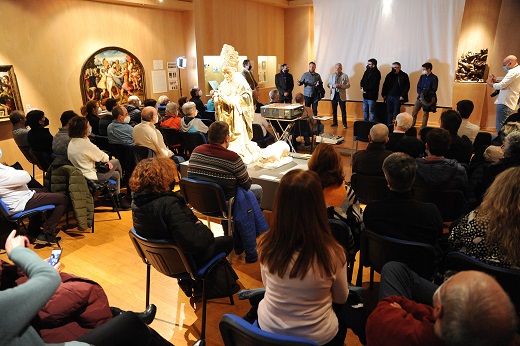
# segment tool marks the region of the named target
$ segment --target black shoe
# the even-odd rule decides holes
[[[336,127],[339,125],[337,123],[333,123],[332,122],[331,127]]]
[[[154,304],[150,304],[145,311],[136,314],[142,322],[148,325],[150,325],[153,321],[156,315],[157,309],[157,308]]]
[[[112,314],[112,317],[116,317],[124,313],[124,311],[119,308],[115,307],[110,307],[110,310]]]
[[[45,232],[42,232],[35,238],[34,243],[36,244],[50,246],[56,245],[59,246],[59,241],[61,241],[61,237],[57,237],[53,234]]]
[[[131,204],[127,203],[124,198],[122,198],[121,194],[118,195],[116,195],[116,202],[120,211],[132,210],[131,209]]]
[[[344,129],[347,129],[347,125],[345,123],[343,126]]]

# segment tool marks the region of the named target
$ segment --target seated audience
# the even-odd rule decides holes
[[[449,159],[457,160],[460,163],[469,164],[473,151],[473,146],[471,141],[464,134],[461,138],[457,133],[460,127],[462,120],[459,114],[454,110],[449,109],[443,112],[440,118],[441,128],[446,129],[450,133],[451,139],[451,143],[448,150],[444,156]]]
[[[208,138],[209,144],[200,145],[194,149],[190,157],[188,169],[188,177],[190,178],[214,182],[218,184],[223,188],[225,196],[227,200],[236,195],[237,185],[246,190],[251,190],[255,195],[260,204],[262,197],[262,186],[253,184],[246,167],[240,156],[236,153],[227,149],[230,143],[229,126],[226,122],[218,121],[211,124],[208,131]]]
[[[107,136],[107,128],[109,124],[113,122],[113,118],[112,111],[114,107],[118,106],[118,102],[115,98],[110,98],[106,100],[105,104],[106,110],[103,116],[100,118],[99,123],[99,135],[102,136]]]
[[[44,152],[48,154],[48,155],[52,155],[52,147],[53,137],[47,127],[49,124],[49,120],[45,116],[44,112],[40,110],[32,110],[27,113],[26,120],[26,125],[30,126],[30,131],[28,132],[27,139],[31,150],[39,152]]]
[[[157,105],[158,114],[162,117],[165,115],[166,105],[170,102],[169,98],[165,95],[162,95],[158,98]]]
[[[12,133],[13,133],[13,137],[18,147],[30,147],[27,139],[28,132],[30,131],[26,126],[26,120],[25,116],[23,112],[19,110],[13,110],[9,116],[9,118],[13,126]]]
[[[484,172],[491,164],[496,163],[500,160],[504,158],[504,153],[501,147],[499,146],[490,145],[483,151],[481,160],[470,165],[470,169],[468,175],[468,199],[470,206],[478,201],[475,194],[475,190],[482,180]]]
[[[192,255],[198,267],[203,264],[220,252],[225,252],[227,256],[232,251],[233,241],[231,236],[214,237],[210,229],[198,219],[187,205],[183,197],[173,191],[177,169],[173,161],[165,158],[154,158],[141,160],[136,167],[130,179],[130,186],[133,195],[132,214],[134,227],[138,234],[144,237],[152,239],[165,239],[173,241],[186,253]]]
[[[492,183],[497,175],[511,167],[515,167],[520,166],[520,131],[515,131],[508,134],[505,138],[503,148],[504,158],[501,159],[496,163],[489,165],[483,172],[481,183],[478,183],[475,189],[475,194],[478,200],[483,196],[487,189]]]
[[[256,89],[252,91],[253,101],[254,101],[255,113],[261,113],[261,107],[264,106],[263,104],[259,102],[258,97],[259,99],[259,93]]]
[[[68,199],[66,195],[59,193],[50,193],[42,189],[29,189],[28,184],[32,178],[28,172],[22,170],[18,170],[0,163],[0,197],[7,207],[10,214],[14,214],[26,210],[37,208],[45,205],[54,204],[55,207],[47,218],[43,230],[40,229],[41,221],[41,215],[36,215],[31,217],[29,222],[27,234],[37,244],[45,245],[56,244],[56,239],[55,235],[60,231],[56,229],[68,205]]]
[[[53,296],[61,283],[61,278],[59,272],[61,265],[60,261],[55,267],[50,266],[48,262],[41,259],[32,250],[28,249],[29,241],[25,236],[15,236],[15,230],[8,236],[5,246],[6,252],[10,259],[26,273],[28,280],[21,285],[0,291],[0,308],[8,313],[3,315],[0,331],[3,345],[48,345],[42,339],[35,328],[30,324],[37,322],[37,314]],[[116,346],[121,345],[172,345],[148,327],[135,313],[126,312],[97,327],[73,341],[61,343],[63,345],[111,345]],[[67,303],[60,300],[61,304]]]
[[[392,152],[384,148],[388,140],[389,132],[388,127],[384,124],[376,124],[371,129],[368,137],[369,143],[366,150],[359,151],[354,154],[352,160],[352,172],[372,176],[383,176],[382,163]]]
[[[319,176],[322,186],[325,201],[327,208],[327,213],[329,218],[335,218],[343,221],[350,227],[349,242],[351,246],[348,250],[350,254],[355,254],[359,248],[359,234],[362,228],[362,211],[358,200],[352,188],[345,182],[341,158],[338,152],[330,145],[322,143],[317,146],[308,163],[309,170],[314,172]]]
[[[153,99],[145,99],[143,103],[144,107],[152,107],[156,108],[157,104],[157,100]]]
[[[296,140],[298,136],[303,136],[304,140],[304,146],[310,146],[310,137],[312,133],[317,135],[323,133],[324,129],[324,125],[320,123],[313,118],[313,113],[311,108],[304,105],[304,95],[301,93],[297,93],[294,98],[294,102],[304,106],[303,114],[302,115],[301,120],[297,120],[294,125],[292,132],[292,143],[294,147],[299,144]],[[284,122],[280,122],[285,126],[287,125]]]
[[[273,128],[269,122],[259,113],[255,113],[254,116],[253,120],[253,124],[256,124],[261,126],[263,137],[266,137],[268,134],[274,137],[274,132]]]
[[[208,130],[207,126],[200,118],[195,118],[197,115],[197,111],[196,104],[192,102],[188,102],[183,105],[183,112],[184,116],[181,121],[181,129],[180,127],[181,132],[191,132],[189,133],[200,132],[206,134]]]
[[[389,262],[383,267],[380,288],[380,296],[381,300],[368,319],[366,327],[367,345],[442,345],[449,346],[472,345],[510,345],[515,335],[517,318],[514,305],[502,287],[490,276],[482,272],[472,271],[459,272],[451,277],[440,286],[420,277],[405,265],[397,262]]]
[[[162,135],[155,125],[158,121],[158,111],[153,107],[145,107],[142,111],[142,122],[134,127],[132,136],[135,145],[144,146],[154,151],[159,158],[170,158],[174,156],[173,152],[167,148]]]
[[[210,90],[210,97],[206,105],[207,112],[208,111],[215,111],[215,108],[213,99],[213,95],[215,91],[216,90]]]
[[[194,86],[190,91],[191,99],[188,101],[195,103],[197,111],[199,117],[203,117],[205,113],[206,109],[201,99],[202,94],[202,90],[200,90],[198,86]]]
[[[474,108],[474,103],[470,100],[461,100],[456,104],[456,108],[462,118],[462,122],[457,133],[459,137],[467,136],[472,143],[473,143],[480,129],[478,125],[473,124],[469,122],[469,118]]]
[[[98,101],[92,100],[87,102],[84,109],[82,107],[82,114],[84,110],[85,112],[86,110],[86,117],[92,129],[92,134],[95,135],[99,135],[99,124],[101,112],[101,108],[99,106]]]
[[[175,102],[171,102],[167,104],[166,108],[165,115],[161,120],[160,127],[167,128],[172,128],[178,130],[180,130],[181,124],[181,119],[182,119],[178,114],[179,107]]]
[[[278,334],[306,338],[320,345],[343,345],[346,336],[347,320],[345,305],[349,292],[346,273],[346,259],[345,252],[332,235],[328,223],[324,198],[319,178],[316,173],[297,169],[290,171],[283,176],[275,195],[272,224],[272,228],[260,238],[259,245],[261,277],[266,289],[264,299],[260,301],[258,308],[258,323],[262,330]]]
[[[269,91],[270,102],[268,104],[278,103],[279,101],[279,93],[277,89],[273,89]]]
[[[178,99],[179,113],[179,114],[181,117],[185,115],[182,110],[183,107],[188,101],[187,97],[183,96],[185,97],[181,97]]]
[[[68,147],[68,158],[71,163],[82,172],[85,178],[92,180],[105,180],[112,179],[116,181],[116,195],[118,206],[121,210],[130,210],[130,205],[121,197],[120,190],[120,181],[122,176],[122,168],[118,159],[109,160],[109,156],[90,141],[87,137],[91,127],[85,118],[77,116],[71,119],[69,125],[69,136],[71,140]],[[108,162],[110,171],[106,173],[98,173],[95,166],[96,162]]]
[[[141,122],[141,112],[140,108],[141,102],[138,96],[133,95],[128,97],[128,104],[124,106],[127,110],[131,120],[130,119],[130,123],[133,127]]]
[[[369,203],[364,210],[363,219],[365,226],[375,233],[400,239],[425,243],[435,246],[443,228],[442,218],[438,209],[434,204],[418,201],[412,198],[411,192],[416,176],[417,164],[415,160],[406,154],[402,153],[393,153],[385,159],[382,167],[390,190],[388,199]]]
[[[112,111],[113,122],[109,124],[107,130],[108,140],[110,144],[129,145],[134,145],[132,136],[134,128],[130,125],[131,119],[126,107],[122,106],[115,106]]]
[[[67,156],[67,150],[70,139],[68,132],[69,122],[73,117],[78,116],[74,111],[70,110],[62,113],[60,120],[62,126],[53,138],[52,147],[54,155],[63,156]]]
[[[427,157],[423,158],[416,158],[418,165],[415,185],[426,189],[451,190],[458,190],[467,191],[468,182],[466,170],[460,163],[453,159],[449,159],[444,157],[450,146],[451,137],[449,132],[444,129],[435,128],[430,131],[426,138],[426,149]]]
[[[396,116],[395,123],[395,127],[393,132],[389,134],[389,139],[385,146],[386,149],[393,152],[402,152],[407,154],[414,158],[421,157],[424,153],[424,143],[416,137],[406,135],[406,132],[410,129],[413,122],[413,117],[407,113],[401,113]]]
[[[520,204],[520,167],[513,167],[499,174],[485,194],[481,204],[467,215],[462,218],[452,230],[449,236],[449,241],[453,249],[467,254],[491,265],[520,268],[520,212],[519,208]]]

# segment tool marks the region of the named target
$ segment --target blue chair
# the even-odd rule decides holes
[[[420,276],[431,281],[436,271],[436,262],[435,251],[432,245],[424,243],[403,240],[377,234],[367,229],[361,231],[360,261],[356,285],[360,287],[362,284],[362,271],[363,267],[370,267],[370,288],[373,289],[374,271],[381,273],[382,267],[388,262],[395,261],[404,263]]]
[[[194,149],[198,146],[207,143],[205,135],[199,132],[180,132],[182,145],[184,149],[185,155],[185,159],[189,157]]]
[[[224,314],[219,324],[219,327],[223,341],[225,346],[240,346],[244,345],[253,346],[279,346],[283,345],[288,346],[317,346],[317,344],[309,340],[303,338],[281,335],[268,332],[261,330],[256,324],[251,324],[239,317],[231,314]]]
[[[143,261],[147,266],[146,293],[146,307],[149,307],[150,283],[150,270],[151,266],[161,273],[167,276],[179,279],[183,279],[202,280],[203,284],[202,293],[202,325],[200,338],[196,344],[200,346],[205,345],[206,311],[207,300],[206,293],[206,285],[205,281],[209,273],[213,267],[225,259],[225,253],[220,253],[201,268],[196,268],[193,260],[188,256],[186,256],[180,247],[166,240],[155,240],[147,239],[138,235],[135,229],[131,229],[129,233],[132,242],[137,252]],[[234,305],[233,295],[229,295],[230,304]]]
[[[10,213],[9,209],[2,199],[0,199],[0,210],[5,219],[10,222],[15,223],[18,233],[20,230],[20,226],[22,226],[26,234],[28,230],[23,222],[23,220],[39,214],[42,214],[42,219],[45,224],[46,220],[46,212],[54,209],[55,205],[51,204],[42,206],[36,208],[23,211],[12,214]]]
[[[365,121],[355,121],[353,128],[353,137],[351,151],[351,166],[352,164],[352,158],[354,154],[354,142],[355,144],[355,151],[358,152],[358,146],[359,142],[363,142],[368,143],[369,141],[368,136],[372,127],[377,124],[377,122]]]

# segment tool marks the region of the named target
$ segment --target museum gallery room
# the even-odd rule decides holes
[[[484,340],[482,345],[520,345],[517,317],[520,310],[519,227],[511,223],[511,238],[494,232],[496,254],[490,261],[471,254],[469,245],[454,246],[456,233],[467,231],[484,211],[520,222],[519,208],[510,208],[505,199],[518,205],[519,182],[513,181],[519,156],[515,124],[495,117],[504,108],[517,114],[520,74],[516,56],[520,56],[519,0],[0,0],[0,179],[1,307],[0,345],[63,343],[76,340],[97,345],[421,345],[461,344],[447,339],[447,319],[454,319],[450,337],[474,345],[470,338]],[[211,150],[188,143],[189,131],[238,160],[247,179],[232,176],[234,205],[225,187],[185,178],[217,167],[203,157]],[[384,228],[396,220],[414,232],[412,223],[437,217],[435,243],[372,230],[364,216],[374,215],[377,203],[385,203]],[[433,189],[418,186],[423,161],[442,160],[462,168],[466,186],[443,190],[457,178],[453,176]],[[389,292],[398,269],[427,283],[426,299]],[[385,150],[385,142],[400,132],[423,145],[419,156],[400,154]],[[447,137],[451,148],[455,137],[470,142],[469,159],[462,164],[441,153],[437,142]],[[391,157],[410,168],[414,174],[404,191],[392,177]],[[398,193],[434,209],[426,215],[411,214],[401,199],[389,202]],[[449,116],[477,128],[477,139],[451,133]],[[160,139],[161,155],[137,142],[138,127]],[[40,155],[50,135],[56,138],[66,135],[65,154],[52,150],[45,159]],[[376,174],[363,174],[358,157],[378,149]],[[131,129],[130,145],[114,144],[110,136],[116,124]],[[268,128],[260,142],[251,125],[255,109]],[[176,131],[166,131],[161,124],[173,114],[185,115]],[[139,233],[148,227],[152,233],[163,227],[174,233],[165,240]],[[488,299],[502,313],[486,314],[485,307],[469,302]],[[157,207],[164,198],[163,214],[143,206],[143,195]],[[328,148],[339,172],[324,168]],[[483,186],[488,169],[508,164]],[[506,224],[488,219],[482,234]],[[396,75],[406,77],[405,91],[400,80],[386,89],[387,81]],[[469,100],[471,117],[465,120],[460,100]],[[340,184],[341,200],[331,194],[332,184]],[[212,245],[183,246],[191,241],[202,242],[206,236]],[[312,227],[320,231],[318,239],[303,235]],[[80,167],[92,151],[89,173]],[[514,185],[502,192],[498,183],[505,179]],[[410,122],[402,127],[397,113],[405,113]],[[469,316],[492,316],[477,325]],[[278,81],[295,83],[287,94]],[[58,257],[55,269],[41,262]],[[325,175],[339,174],[339,183],[330,182]],[[392,95],[397,95],[395,114],[389,105]],[[278,103],[277,90],[292,106]],[[472,183],[471,172],[478,170],[481,180]],[[467,270],[478,271],[460,273],[444,283],[449,274]],[[449,316],[449,303],[461,308]],[[205,107],[194,120],[195,105]],[[449,293],[467,289],[450,301]],[[424,89],[424,81],[433,78],[435,83]],[[244,140],[245,155],[235,143]],[[15,136],[26,133],[24,145]],[[307,188],[300,199],[298,186]],[[255,195],[259,184],[264,196]],[[446,175],[447,168],[432,175]],[[486,299],[475,298],[484,290]]]

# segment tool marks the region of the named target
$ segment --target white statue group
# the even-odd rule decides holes
[[[217,120],[227,122],[230,128],[230,136],[231,142],[228,149],[238,153],[246,164],[250,164],[255,163],[264,167],[277,167],[292,161],[292,158],[288,156],[289,150],[288,144],[282,141],[278,141],[264,149],[259,148],[257,144],[251,140],[253,136],[252,127],[255,109],[251,88],[241,73],[237,71],[239,62],[239,56],[234,47],[224,44],[220,55],[224,80],[219,86],[213,95]]]

